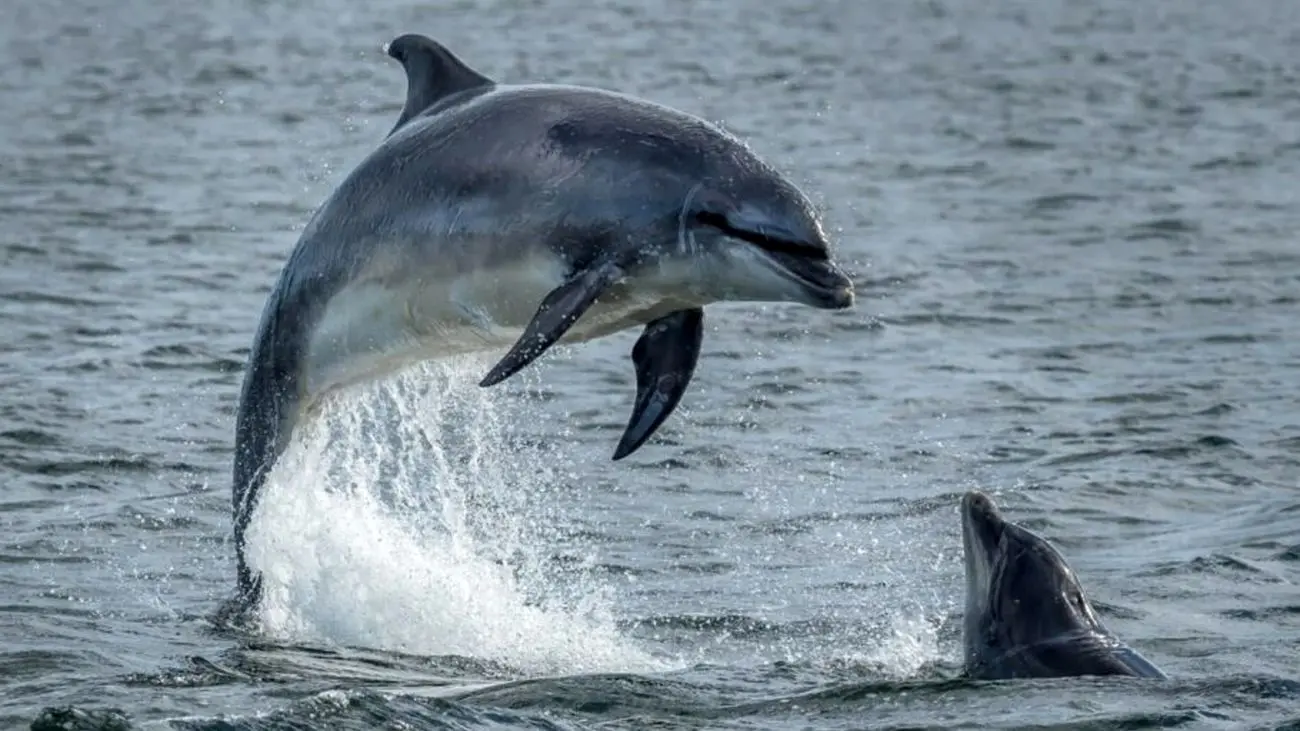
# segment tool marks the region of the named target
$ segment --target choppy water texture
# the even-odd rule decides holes
[[[1300,723],[1300,387],[1300,195],[1300,27],[1292,0],[920,2],[465,2],[213,0],[197,3],[17,0],[0,11],[0,331],[0,465],[0,724],[6,727],[345,728],[1258,728]],[[683,407],[656,439],[624,463],[608,461],[632,400],[631,333],[562,351],[497,391],[473,386],[491,359],[425,369],[359,394],[304,436],[278,472],[253,535],[257,560],[275,580],[260,635],[218,631],[208,619],[233,586],[228,499],[234,408],[241,369],[265,295],[310,212],[393,124],[405,91],[401,71],[379,46],[404,31],[432,34],[495,79],[586,83],[646,96],[723,122],[804,185],[823,207],[862,297],[852,312],[733,305],[710,308],[703,361]],[[1046,533],[1070,558],[1111,626],[1173,676],[1168,683],[1096,680],[975,684],[957,678],[962,591],[957,497],[975,487],[993,492],[1010,516]]]

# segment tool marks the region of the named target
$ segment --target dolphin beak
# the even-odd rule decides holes
[[[968,555],[976,550],[989,555],[996,549],[1003,533],[1005,522],[997,508],[988,496],[978,491],[970,491],[963,496],[961,508],[965,550]]]
[[[734,206],[706,195],[693,202],[698,205],[693,215],[697,223],[711,228],[730,238],[745,242],[761,251],[768,266],[777,274],[798,286],[802,301],[813,308],[836,310],[850,307],[856,302],[852,279],[831,260],[828,244],[815,219],[800,205],[775,206],[776,214],[767,208],[750,205]],[[688,196],[684,210],[691,207],[693,200]],[[797,209],[795,213],[783,212],[782,208]]]
[[[747,243],[762,251],[769,266],[777,273],[798,286],[805,304],[821,309],[837,310],[851,307],[856,302],[852,279],[830,258],[827,243],[816,225],[797,220],[792,224],[757,209],[750,208],[721,214],[705,209],[695,214],[697,221],[713,228],[730,237]]]
[[[976,606],[987,597],[996,555],[1000,548],[1003,521],[992,501],[981,492],[971,491],[964,495],[961,503],[962,535],[965,577],[967,587],[968,621],[978,615],[971,607]]]
[[[836,264],[830,260],[795,255],[782,251],[766,250],[767,255],[787,274],[797,281],[807,296],[809,305],[822,309],[836,310],[850,308],[855,302],[855,293],[852,279]]]

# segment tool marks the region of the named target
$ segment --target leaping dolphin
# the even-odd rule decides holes
[[[580,86],[496,84],[428,37],[412,34],[395,38],[385,50],[405,68],[408,89],[404,108],[389,136],[348,175],[309,220],[267,300],[250,354],[237,413],[233,483],[234,526],[240,595],[247,606],[260,597],[260,579],[245,561],[245,535],[265,479],[306,410],[337,389],[385,375],[421,360],[510,347],[480,383],[488,387],[509,378],[557,342],[581,342],[637,326],[644,328],[632,351],[638,385],[632,416],[613,456],[618,460],[639,448],[677,406],[694,372],[703,333],[703,305],[724,301],[795,302],[822,309],[845,309],[855,302],[851,279],[831,260],[827,235],[809,199],[732,135],[694,116],[631,96]]]

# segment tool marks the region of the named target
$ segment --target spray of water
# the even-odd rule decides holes
[[[548,499],[558,487],[553,457],[512,437],[512,429],[528,406],[495,390],[475,386],[484,363],[466,359],[424,365],[394,378],[337,397],[300,426],[296,438],[271,475],[248,536],[250,563],[264,574],[263,630],[273,636],[422,654],[467,656],[503,663],[527,673],[628,672],[661,670],[668,667],[616,631],[610,595],[591,575],[557,577],[547,570],[555,532],[564,520]]]

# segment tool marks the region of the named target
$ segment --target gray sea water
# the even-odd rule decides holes
[[[1300,728],[1300,187],[1300,9],[1288,0],[810,2],[486,0],[452,2],[17,0],[0,9],[0,720],[4,728],[474,729]],[[268,492],[252,538],[259,563],[276,582],[256,634],[217,629],[210,616],[234,585],[229,506],[234,407],[244,362],[265,296],[310,212],[391,127],[404,97],[404,76],[380,45],[405,31],[431,35],[494,79],[591,84],[647,97],[720,122],[789,174],[820,204],[861,296],[854,310],[829,313],[793,306],[726,305],[710,308],[702,362],[682,407],[651,442],[623,463],[608,460],[633,399],[632,332],[557,352],[497,390],[475,387],[493,357],[423,368],[355,395],[295,446]],[[1171,675],[1169,682],[1083,679],[974,684],[958,677],[963,592],[957,499],[971,487],[990,491],[1009,516],[1050,537],[1071,561],[1109,626]]]

